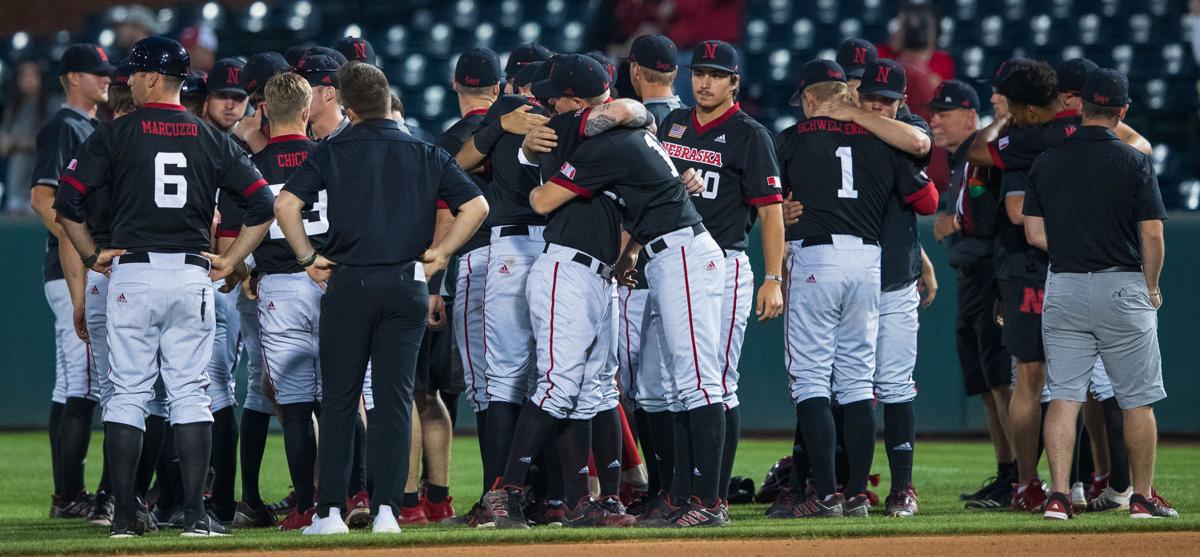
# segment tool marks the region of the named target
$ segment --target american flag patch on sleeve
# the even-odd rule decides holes
[[[574,179],[576,174],[576,169],[569,163],[563,163],[559,171],[569,179]]]
[[[673,124],[668,134],[669,137],[678,139],[682,137],[687,129],[686,126],[679,124]]]
[[[767,176],[767,186],[777,189],[781,189],[781,185],[780,180],[778,176]]]

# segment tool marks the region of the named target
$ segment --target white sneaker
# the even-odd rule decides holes
[[[1128,510],[1131,496],[1132,496],[1132,487],[1128,488],[1123,492],[1117,492],[1110,487],[1106,487],[1098,496],[1088,503],[1087,508],[1088,512],[1101,512],[1113,510]]]
[[[1083,482],[1076,482],[1071,486],[1070,497],[1073,506],[1077,509],[1082,509],[1087,507],[1087,503],[1086,494]]]
[[[396,516],[390,505],[380,505],[373,521],[372,530],[372,534],[397,534],[401,533],[401,527],[397,521]]]
[[[312,524],[302,530],[302,535],[326,535],[347,534],[349,531],[341,516],[341,510],[335,506],[329,509],[328,517],[321,518],[318,514],[313,517]]]

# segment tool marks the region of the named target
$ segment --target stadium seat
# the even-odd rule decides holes
[[[769,27],[768,23],[762,19],[752,19],[746,24],[743,47],[747,54],[758,54],[764,51],[767,46]]]
[[[1094,13],[1089,13],[1080,16],[1078,20],[1078,42],[1086,46],[1090,46],[1095,44],[1100,40],[1101,20],[1099,15]]]

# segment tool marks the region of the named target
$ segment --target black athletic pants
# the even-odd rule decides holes
[[[319,421],[318,459],[320,463],[318,506],[319,516],[326,517],[330,507],[344,507],[351,465],[355,423],[367,362],[372,362],[372,381],[375,405],[368,427],[368,465],[375,479],[371,495],[372,513],[376,512],[379,505],[390,505],[395,513],[401,508],[404,488],[408,473],[414,376],[421,341],[426,329],[428,291],[423,272],[415,263],[357,267],[336,265],[321,302],[319,342],[323,391]]]

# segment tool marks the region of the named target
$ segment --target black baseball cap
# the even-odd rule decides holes
[[[802,66],[796,90],[788,102],[792,106],[802,106],[802,94],[805,88],[818,83],[832,81],[846,83],[846,73],[837,62],[823,59],[815,59],[807,62]]]
[[[994,88],[998,88],[1001,83],[1009,76],[1016,67],[1020,66],[1022,62],[1029,59],[1017,57],[1002,61],[994,73],[990,81]]]
[[[606,55],[599,51],[590,51],[585,54],[602,65],[609,76],[610,81],[615,81],[617,68],[616,64]]]
[[[872,95],[895,100],[903,98],[906,90],[906,76],[903,66],[894,60],[888,59],[880,59],[866,65],[858,90],[859,95]]]
[[[513,78],[512,83],[514,88],[518,89],[533,82],[536,75],[540,69],[547,62],[532,62],[523,66]]]
[[[667,36],[660,34],[642,35],[633,41],[628,59],[642,67],[661,72],[671,72],[677,69],[678,50],[675,44]]]
[[[180,94],[182,98],[190,98],[202,100],[208,96],[207,79],[207,74],[200,70],[192,69],[184,79],[181,87]]]
[[[540,96],[537,91],[533,86],[540,82],[548,80],[553,68],[563,55],[552,55],[550,58],[540,64],[533,74],[531,80],[531,94],[536,98],[542,101],[549,101],[548,97]]]
[[[327,54],[314,54],[310,52],[301,58],[292,70],[306,79],[312,87],[323,86],[338,87],[336,71],[345,63]]]
[[[288,71],[290,68],[283,56],[276,52],[271,51],[257,54],[251,57],[241,70],[240,74],[242,89],[249,95],[253,95],[261,89],[272,76]]]
[[[532,62],[541,61],[546,61],[552,56],[552,52],[546,47],[536,43],[528,43],[517,46],[513,49],[508,58],[504,68],[506,79],[511,81],[521,67]]]
[[[878,50],[871,42],[861,39],[852,39],[845,39],[838,48],[835,60],[844,70],[848,78],[861,79],[867,64],[877,61],[878,57]]]
[[[1079,93],[1087,79],[1088,75],[1094,70],[1098,68],[1097,64],[1086,58],[1078,58],[1069,60],[1063,62],[1054,68],[1057,76],[1057,90],[1061,93]]]
[[[1115,108],[1122,107],[1130,103],[1128,79],[1124,74],[1114,69],[1106,68],[1097,68],[1088,74],[1087,79],[1081,89],[1081,96],[1084,102],[1099,106]]]
[[[59,66],[59,76],[74,72],[80,72],[106,76],[112,76],[117,68],[111,64],[105,51],[99,46],[89,43],[79,43],[71,46],[63,53]]]
[[[689,68],[709,68],[736,74],[740,67],[740,58],[733,46],[723,41],[715,40],[710,40],[699,43],[694,49]]]
[[[128,81],[134,70],[134,68],[123,59],[117,63],[110,85],[116,85],[128,87]]]
[[[290,67],[293,67],[308,51],[311,47],[311,45],[295,45],[288,48],[284,54],[284,57]]]
[[[462,53],[457,61],[454,74],[454,80],[457,84],[468,87],[486,87],[499,83],[503,79],[501,66],[498,54],[488,48],[472,48]]]
[[[375,52],[372,46],[367,40],[357,37],[344,37],[335,44],[334,49],[345,57],[347,61],[353,60],[373,65],[377,64]]]
[[[534,95],[539,98],[547,99],[568,96],[582,98],[589,98],[599,96],[609,89],[610,81],[609,75],[600,63],[585,55],[571,54],[558,57],[554,60],[548,79],[534,82],[532,88]]]
[[[979,97],[975,89],[963,81],[955,80],[948,80],[942,82],[935,91],[929,103],[929,107],[935,112],[962,109],[977,110],[980,105]]]
[[[239,58],[224,58],[216,61],[208,75],[208,89],[210,93],[217,92],[246,95],[246,90],[242,87],[240,75],[246,63]]]

